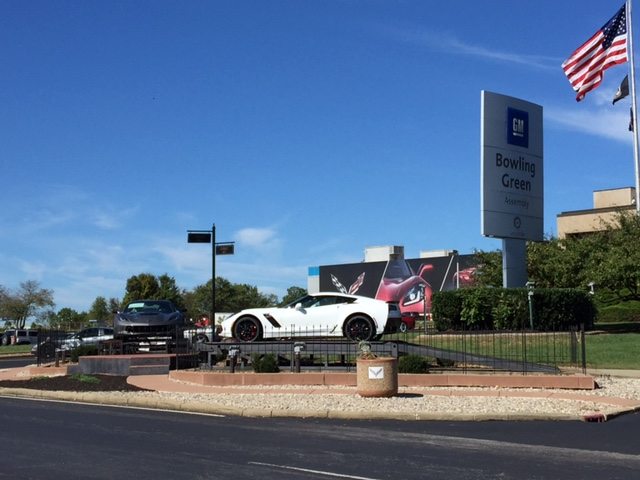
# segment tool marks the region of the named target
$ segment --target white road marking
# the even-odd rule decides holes
[[[322,475],[330,477],[350,479],[359,480],[377,480],[376,478],[370,477],[355,476],[351,475],[337,473],[317,470],[303,468],[284,465],[279,465],[267,463],[259,462],[248,462],[249,464],[261,466],[266,466],[270,467],[297,471]]]

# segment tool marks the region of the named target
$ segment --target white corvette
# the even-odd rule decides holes
[[[220,336],[235,339],[242,342],[249,342],[270,338],[311,337],[324,337],[343,336],[352,341],[371,340],[385,333],[397,332],[401,322],[400,312],[397,304],[360,296],[331,292],[307,295],[284,307],[257,308],[247,309],[226,318],[221,324]]]

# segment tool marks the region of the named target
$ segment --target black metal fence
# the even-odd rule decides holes
[[[429,359],[430,371],[488,372],[557,373],[562,368],[580,369],[586,373],[586,352],[584,346],[584,328],[567,331],[541,332],[528,330],[514,331],[476,331],[438,332],[420,322],[415,328],[406,332],[380,336],[369,342],[374,354],[396,356],[417,355]],[[251,370],[254,356],[275,355],[282,370],[308,370],[353,369],[359,352],[358,343],[319,329],[289,331],[277,330],[261,332],[260,340],[253,342],[240,342],[230,339],[212,342],[210,329],[193,329],[185,332],[190,351],[199,356],[200,368],[227,370]]]
[[[69,357],[72,349],[70,341],[74,333],[63,330],[55,329],[39,329],[36,343],[32,344],[32,348],[31,352],[35,357],[38,365],[54,361],[63,362]]]
[[[254,360],[269,354],[274,355],[281,370],[300,371],[340,370],[347,371],[354,369],[359,351],[358,342],[347,339],[339,332],[311,328],[307,330],[280,330],[261,331],[260,339],[254,342],[239,342],[233,339],[213,339],[210,328],[177,330],[172,338],[159,342],[126,342],[102,339],[93,344],[93,351],[68,333],[60,330],[40,330],[37,343],[32,349],[38,364],[69,359],[80,346],[86,354],[123,354],[160,352],[175,354],[175,369],[195,368],[230,371],[253,371]],[[378,336],[369,342],[371,351],[377,355],[399,357],[415,355],[428,359],[430,371],[542,373],[557,373],[563,368],[579,369],[586,373],[586,356],[583,328],[569,331],[541,332],[528,330],[516,331],[476,331],[438,332],[427,324],[419,321],[414,328],[405,332]]]

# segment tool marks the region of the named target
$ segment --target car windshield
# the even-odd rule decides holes
[[[391,259],[388,263],[384,275],[384,279],[403,280],[410,277],[414,274],[413,273],[404,259]]]
[[[128,304],[124,311],[126,313],[159,313],[157,312],[166,313],[171,313],[173,310],[169,302],[165,301],[141,301]]]

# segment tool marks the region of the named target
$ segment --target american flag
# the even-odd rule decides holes
[[[604,71],[611,67],[628,61],[627,44],[626,6],[624,6],[610,20],[587,41],[574,52],[562,65],[563,69],[573,88],[577,93],[576,101],[581,101],[588,92],[598,87],[602,80]]]

